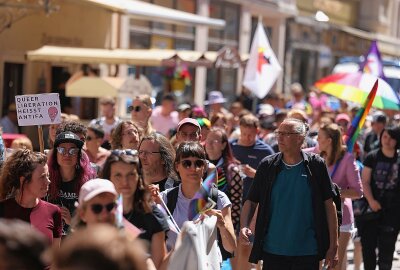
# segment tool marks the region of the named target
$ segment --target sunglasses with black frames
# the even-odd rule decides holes
[[[131,111],[139,112],[143,109],[142,108],[141,106],[129,106],[128,108],[128,112],[133,112]]]
[[[114,202],[104,205],[100,204],[94,204],[90,205],[90,208],[93,213],[97,215],[101,213],[103,210],[104,207],[109,214],[113,209],[117,208],[115,207],[118,205]]]
[[[205,166],[206,162],[206,161],[202,159],[198,159],[194,161],[186,159],[181,161],[180,162],[185,169],[188,169],[192,167],[192,163],[193,164],[195,168],[201,168]]]

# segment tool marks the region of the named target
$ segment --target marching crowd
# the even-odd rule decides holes
[[[0,269],[172,269],[171,265],[184,265],[181,269],[203,269],[191,261],[177,263],[178,244],[181,240],[180,232],[193,209],[193,200],[205,192],[212,205],[197,210],[196,224],[211,218],[215,221],[217,256],[210,259],[210,266],[225,267],[228,263],[233,269],[248,270],[255,267],[269,270],[282,269],[346,269],[347,262],[346,251],[350,240],[355,242],[355,269],[364,261],[364,269],[391,269],[400,223],[400,189],[399,180],[400,114],[388,115],[381,111],[372,111],[351,153],[346,147],[346,134],[358,108],[343,102],[334,108],[327,97],[314,88],[306,98],[300,84],[293,84],[291,99],[287,100],[271,92],[258,106],[258,114],[252,114],[245,96],[229,105],[220,91],[209,92],[206,108],[187,104],[177,105],[173,94],[166,94],[156,107],[150,96],[144,95],[134,97],[130,108],[131,120],[123,120],[116,116],[116,104],[113,98],[100,99],[101,116],[87,125],[64,113],[62,123],[49,126],[49,148],[43,153],[34,152],[28,137],[13,143],[13,150],[0,153],[3,158],[0,179]],[[208,189],[202,184],[207,179],[214,183]],[[333,200],[340,195],[339,205]]]

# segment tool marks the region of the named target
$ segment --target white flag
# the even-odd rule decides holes
[[[246,66],[243,83],[243,85],[254,93],[259,99],[264,98],[269,91],[281,72],[282,69],[269,43],[262,24],[259,21],[251,47],[250,56]]]

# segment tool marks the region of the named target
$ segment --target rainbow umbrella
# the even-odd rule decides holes
[[[326,93],[336,97],[342,100],[350,101],[359,104],[363,104],[377,79],[379,85],[372,107],[388,110],[400,110],[400,101],[398,96],[388,83],[382,79],[367,73],[357,72],[355,73],[338,73],[330,75],[321,79],[315,83],[315,87]]]

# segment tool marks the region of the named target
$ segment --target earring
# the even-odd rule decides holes
[[[76,170],[79,170],[80,168],[80,164],[78,162],[75,167],[76,167]]]

